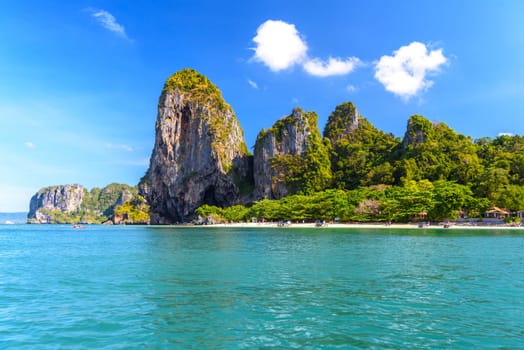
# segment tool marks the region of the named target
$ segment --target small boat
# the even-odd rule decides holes
[[[290,221],[282,221],[278,222],[277,226],[280,227],[288,227],[292,224],[291,223]]]
[[[72,225],[72,228],[75,229],[82,229],[86,228],[86,226],[78,224],[76,224]]]
[[[322,220],[320,221],[316,221],[315,226],[318,227],[327,227],[328,225],[328,223]]]

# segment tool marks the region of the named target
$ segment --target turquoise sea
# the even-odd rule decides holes
[[[295,228],[273,229],[169,227],[117,227],[95,226],[74,230],[68,226],[0,225],[0,349],[255,349],[259,348],[338,349],[524,349],[524,231],[481,230],[379,229],[301,229]]]

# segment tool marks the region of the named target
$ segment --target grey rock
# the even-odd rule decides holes
[[[307,141],[313,129],[309,124],[309,120],[303,111],[299,108],[295,108],[290,115],[279,120],[270,129],[262,131],[258,134],[254,152],[254,179],[257,198],[279,199],[288,195],[289,191],[283,180],[284,174],[278,169],[272,166],[272,160],[283,155],[304,155],[308,146]]]
[[[148,171],[139,186],[140,193],[147,199],[151,209],[151,224],[166,224],[192,221],[195,209],[204,204],[223,206],[235,205],[241,201],[240,188],[242,182],[248,182],[249,167],[246,147],[242,130],[231,107],[225,103],[220,95],[214,99],[205,97],[197,91],[181,89],[177,87],[167,89],[169,79],[159,99],[155,141]],[[218,91],[215,86],[204,77],[193,71],[185,70],[184,74],[189,73],[192,77],[196,76],[200,84],[207,84]]]
[[[28,220],[37,223],[49,223],[50,218],[41,209],[58,210],[67,213],[71,213],[77,211],[81,205],[86,191],[84,187],[77,184],[71,185],[63,185],[47,187],[42,189],[31,198],[30,203],[30,209],[28,215]]]

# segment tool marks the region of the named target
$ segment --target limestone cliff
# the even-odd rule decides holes
[[[139,187],[141,192],[149,203],[151,212],[151,223],[156,224],[186,222],[193,218],[194,210],[203,204],[230,206],[240,201],[241,191],[245,184],[250,182],[248,177],[249,171],[248,151],[244,141],[243,132],[232,109],[223,99],[220,90],[203,75],[191,69],[184,69],[168,78],[159,99],[155,141],[149,168]]]
[[[40,189],[32,198],[30,202],[30,209],[27,219],[28,223],[55,223],[62,224],[83,222],[81,223],[100,223],[113,219],[114,213],[116,209],[127,206],[128,210],[141,215],[142,221],[146,221],[147,211],[135,206],[133,200],[138,196],[136,187],[132,187],[124,184],[113,183],[102,188],[94,188],[89,191],[79,184],[53,186]]]
[[[65,213],[72,213],[78,211],[84,199],[85,189],[82,185],[74,184],[72,185],[65,185],[46,187],[37,192],[30,200],[30,207],[28,215],[28,221],[35,223],[52,223],[52,219],[48,212],[53,211],[59,211]]]
[[[330,182],[330,175],[328,154],[320,135],[317,124],[317,115],[313,112],[304,112],[299,108],[295,108],[290,115],[279,120],[269,130],[263,130],[258,134],[255,147],[254,162],[254,178],[257,198],[279,199],[289,194],[322,190]]]

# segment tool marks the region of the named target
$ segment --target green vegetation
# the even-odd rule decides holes
[[[524,136],[502,136],[475,140],[457,133],[444,123],[432,122],[421,116],[415,115],[409,118],[406,132],[402,140],[378,130],[367,120],[361,117],[355,118],[356,110],[352,103],[343,103],[330,115],[324,133],[324,141],[320,137],[310,140],[313,152],[303,157],[289,154],[273,159],[271,164],[278,174],[274,181],[284,181],[293,195],[277,200],[262,199],[249,207],[218,208],[209,206],[197,211],[201,216],[212,214],[216,221],[227,221],[250,220],[254,218],[270,220],[333,220],[337,218],[341,221],[385,221],[402,222],[422,220],[429,221],[453,220],[461,216],[472,218],[479,217],[492,205],[514,212],[524,209]],[[259,134],[258,144],[271,132],[278,139],[289,122],[295,122],[284,118],[269,129]],[[310,125],[316,125],[316,117]]]
[[[386,134],[376,128],[366,119],[360,116],[357,122],[354,117],[356,110],[352,103],[344,103],[336,107],[335,111],[329,116],[324,132],[324,136],[331,145],[330,157],[333,176],[333,187],[344,189],[354,189],[362,185],[383,184],[391,184],[395,181],[392,175],[393,170],[389,161],[393,150],[401,142],[390,134]]]
[[[212,148],[217,151],[217,156],[225,172],[228,173],[233,169],[233,160],[229,158],[225,151],[225,147],[233,142],[239,142],[233,136],[238,136],[232,130],[237,130],[242,133],[241,129],[230,105],[226,103],[220,90],[206,77],[200,73],[192,69],[187,68],[179,71],[168,78],[164,84],[163,93],[170,91],[179,91],[187,94],[190,100],[208,107],[199,112],[199,117],[205,119],[212,129],[208,132],[212,139]],[[250,155],[242,136],[242,142],[239,146],[242,153],[246,155]],[[221,112],[216,115],[215,111]]]
[[[179,71],[169,77],[166,81],[163,88],[163,93],[169,91],[179,90],[182,92],[192,93],[191,94],[195,100],[204,103],[209,103],[214,106],[223,111],[232,111],[232,109],[224,100],[221,92],[216,85],[215,85],[206,77],[200,73],[192,69],[187,68]]]
[[[473,197],[471,191],[465,186],[453,182],[439,181],[434,183],[424,180],[419,182],[411,181],[402,186],[385,186],[363,187],[353,190],[332,189],[308,195],[293,195],[277,200],[264,199],[255,203],[251,207],[237,206],[222,208],[206,205],[197,209],[196,214],[202,217],[212,216],[215,223],[228,222],[249,221],[253,218],[259,220],[278,221],[283,220],[300,221],[333,220],[345,222],[382,222],[437,221],[456,219],[459,215],[467,213],[477,216],[489,207],[487,201],[478,200]]]
[[[67,213],[60,210],[53,210],[46,208],[40,208],[39,212],[49,218],[49,223],[58,224],[83,223],[96,224],[105,222],[109,220],[114,220],[116,212],[121,215],[127,214],[127,220],[121,220],[121,223],[143,223],[149,221],[149,207],[145,204],[145,200],[138,194],[138,188],[123,184],[113,183],[103,188],[94,188],[90,191],[84,190],[84,196],[80,208],[76,211]],[[53,190],[57,187],[49,187],[44,190]]]
[[[415,115],[409,119],[406,133],[402,144],[393,155],[396,159],[395,164],[396,183],[407,180],[418,180],[427,179],[431,181],[442,180],[448,180],[470,186],[478,177],[482,170],[481,162],[478,153],[478,146],[469,138],[456,132],[443,123],[433,123],[421,116]]]
[[[59,210],[53,210],[45,208],[40,209],[40,213],[48,217],[49,219],[49,223],[56,224],[65,224],[83,222],[82,217],[80,213],[66,213]]]
[[[149,224],[149,207],[143,197],[137,194],[135,194],[132,199],[119,206],[116,207],[114,211],[114,217],[113,222],[120,224]]]
[[[270,165],[273,171],[276,175],[275,181],[285,185],[289,193],[309,194],[323,190],[328,187],[331,181],[331,173],[328,147],[323,141],[317,125],[318,115],[314,112],[305,112],[299,109],[293,112],[293,114],[281,119],[273,125],[273,127],[259,134],[257,141],[259,148],[262,144],[264,139],[269,135],[273,135],[278,142],[282,142],[284,135],[288,134],[290,126],[297,127],[298,131],[302,131],[300,127],[308,128],[309,135],[306,141],[307,145],[304,154],[286,154],[274,157],[270,161]],[[298,111],[304,119],[304,125],[300,125],[299,120],[292,115]]]

